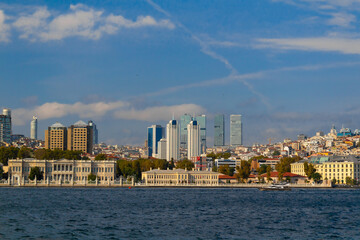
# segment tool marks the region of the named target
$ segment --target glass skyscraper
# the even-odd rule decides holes
[[[230,145],[233,146],[238,146],[242,145],[242,119],[241,121],[242,116],[240,115],[230,115]]]
[[[158,143],[164,136],[164,129],[159,125],[153,125],[149,127],[148,128],[148,156],[151,157],[156,156],[154,155],[158,153]]]
[[[0,142],[12,143],[11,142],[12,125],[11,122],[11,110],[6,108],[3,109],[3,114],[0,115]]]
[[[96,125],[91,119],[90,121],[89,119],[88,124],[93,130],[93,144],[98,144],[98,130]]]
[[[31,121],[30,128],[30,138],[33,139],[37,139],[37,117],[35,116],[33,116],[33,120]]]
[[[214,146],[224,146],[225,144],[225,128],[224,115],[222,114],[218,114],[220,115],[216,115],[214,119]]]
[[[198,115],[200,116],[196,116],[196,118],[195,118],[200,127],[200,135],[201,149],[201,153],[205,153],[206,151],[206,115]]]
[[[187,148],[187,137],[188,133],[187,128],[188,124],[190,123],[192,119],[191,115],[187,114],[185,114],[180,117],[180,147],[183,148]]]

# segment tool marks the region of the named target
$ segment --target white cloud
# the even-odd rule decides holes
[[[168,106],[159,106],[142,109],[134,109],[129,102],[123,101],[116,101],[114,102],[103,102],[89,103],[89,104],[78,102],[71,104],[65,104],[54,102],[42,104],[31,109],[20,108],[13,110],[13,118],[12,118],[14,125],[24,125],[35,115],[40,119],[44,120],[46,119],[61,118],[70,115],[75,115],[81,118],[98,118],[103,116],[108,113],[113,113],[113,116],[118,119],[126,119],[147,121],[166,120],[170,120],[173,113],[177,116],[187,112],[194,113],[204,113],[205,109],[198,105],[194,104],[187,104]]]
[[[152,121],[163,121],[170,120],[173,114],[176,118],[180,117],[183,113],[204,113],[207,111],[202,107],[195,104],[184,104],[180,105],[166,106],[161,106],[151,107],[144,109],[140,110],[134,109],[125,109],[117,111],[114,114],[115,117],[121,119],[135,120]]]
[[[31,38],[39,32],[46,28],[47,23],[46,20],[50,17],[50,13],[47,9],[46,7],[41,7],[36,10],[33,14],[19,17],[12,25],[23,33],[19,37],[22,38],[26,39]]]
[[[331,13],[332,17],[328,22],[329,25],[334,25],[342,27],[347,27],[351,25],[351,23],[356,22],[356,18],[355,15],[347,13]]]
[[[58,15],[52,14],[48,11],[46,7],[39,8],[32,14],[19,17],[12,25],[21,33],[20,37],[26,39],[33,41],[41,40],[42,41],[61,40],[70,37],[79,37],[96,40],[100,38],[105,34],[115,34],[122,28],[160,27],[158,28],[174,29],[175,25],[168,19],[157,20],[151,16],[138,16],[135,22],[120,15],[111,14],[107,15],[102,11],[93,9],[83,4],[78,4],[76,5],[70,5],[69,12]]]
[[[320,51],[327,51],[339,52],[345,54],[360,54],[360,39],[335,38],[320,37],[322,38],[290,38],[268,39],[256,39],[259,43],[254,47],[261,48],[272,48],[290,50]]]
[[[9,40],[9,31],[10,29],[9,25],[5,23],[6,16],[2,10],[0,10],[0,42],[8,42]]]

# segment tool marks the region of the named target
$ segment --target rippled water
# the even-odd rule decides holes
[[[0,188],[0,239],[360,239],[360,191],[353,190],[320,189],[314,190],[295,189],[289,192],[262,192],[256,189],[137,189],[113,188],[109,189],[31,188]]]

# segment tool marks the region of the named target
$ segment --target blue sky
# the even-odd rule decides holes
[[[263,143],[270,137],[279,141],[286,137],[294,139],[300,133],[312,135],[319,130],[328,132],[332,125],[359,128],[360,109],[358,96],[360,69],[360,0],[282,0],[186,1],[0,1],[0,77],[1,85],[0,106],[12,108],[13,112],[13,132],[29,135],[29,125],[33,114],[39,117],[39,136],[43,136],[44,129],[55,121],[70,125],[78,120],[94,120],[98,127],[101,141],[113,144],[143,144],[146,137],[146,127],[153,124],[165,124],[173,114],[177,117],[184,113],[206,114],[208,118],[208,146],[213,144],[213,116],[218,113],[243,115],[244,144]]]

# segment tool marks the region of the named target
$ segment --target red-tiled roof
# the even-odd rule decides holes
[[[292,172],[285,172],[283,175],[283,177],[305,177],[303,176],[299,175],[291,173]],[[271,172],[270,177],[273,178],[277,178],[278,176],[278,172]],[[265,173],[260,176],[262,177],[267,177],[267,173]]]
[[[219,175],[219,179],[236,179],[236,177],[235,176],[223,175]]]

